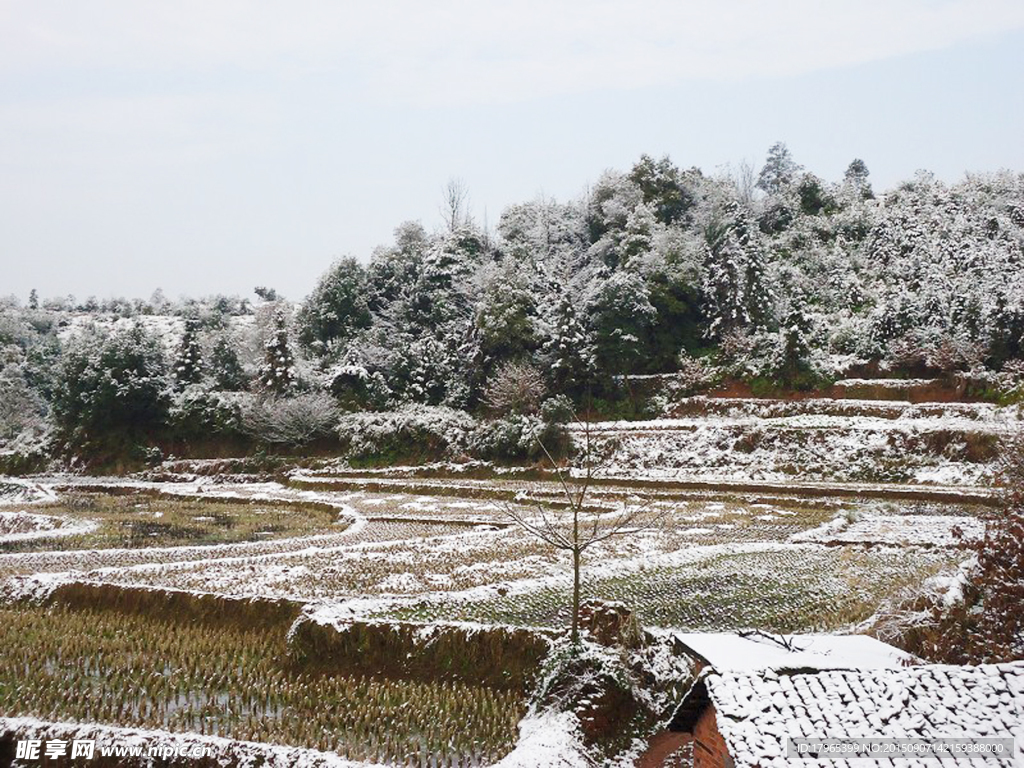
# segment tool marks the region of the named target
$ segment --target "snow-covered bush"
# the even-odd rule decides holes
[[[174,393],[168,414],[168,422],[176,439],[197,440],[221,437],[231,438],[243,435],[243,414],[254,397],[246,393],[224,392],[210,389],[201,385],[194,384]]]
[[[673,395],[688,396],[704,391],[714,383],[719,376],[719,371],[704,359],[691,356],[684,350],[678,355],[678,371],[671,383]]]
[[[570,437],[565,425],[571,416],[571,407],[563,396],[546,400],[542,407],[540,416],[528,414],[511,414],[503,418],[481,422],[469,438],[469,449],[474,456],[481,459],[503,461],[545,460],[549,453],[552,458],[561,457],[569,451]]]
[[[995,378],[997,387],[1004,398],[1011,402],[1024,400],[1024,360],[1016,359],[1007,361]]]
[[[503,418],[481,423],[473,433],[470,440],[470,449],[473,455],[479,458],[490,460],[518,460],[542,458],[544,454],[538,442],[544,431],[544,422],[537,416],[522,414],[514,414]]]
[[[692,680],[695,673],[690,658],[674,649],[672,640],[652,635],[635,626],[635,643],[603,645],[588,637],[575,645],[568,637],[556,641],[541,670],[530,707],[531,714],[567,712],[572,714],[589,757],[587,764],[634,765],[639,751],[647,748],[646,737],[662,723],[666,712],[670,712]]]
[[[383,409],[394,396],[381,371],[370,371],[363,365],[357,362],[350,361],[330,367],[324,375],[324,384],[343,409],[353,411],[368,409]]]
[[[260,442],[293,446],[302,446],[331,435],[338,423],[339,411],[333,399],[325,393],[315,392],[288,397],[254,397],[245,399],[241,414],[241,425],[244,432]]]
[[[0,448],[0,474],[17,475],[37,471],[43,467],[50,455],[52,444],[51,433],[47,430],[30,428],[19,433],[12,439],[5,441]]]
[[[476,420],[466,412],[441,406],[414,405],[410,404],[393,411],[352,413],[341,416],[337,426],[337,434],[349,458],[361,460],[425,460],[461,454],[465,449],[470,435],[476,426]]]

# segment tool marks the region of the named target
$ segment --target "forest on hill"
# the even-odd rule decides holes
[[[416,405],[421,419],[475,434],[476,456],[525,459],[535,436],[586,401],[607,416],[651,415],[652,404],[634,396],[634,376],[673,373],[677,393],[693,393],[737,381],[761,393],[818,390],[847,377],[970,377],[976,395],[995,399],[1019,396],[1024,367],[1024,173],[977,174],[949,185],[922,171],[885,193],[873,190],[865,162],[853,159],[841,180],[827,181],[802,168],[781,142],[771,147],[762,169],[715,175],[643,155],[628,171],[607,171],[577,199],[565,202],[541,198],[507,207],[492,231],[467,216],[467,190],[456,181],[446,187],[443,227],[431,233],[418,222],[406,222],[365,261],[343,257],[328,268],[305,301],[293,304],[260,287],[257,301],[221,296],[170,302],[158,293],[150,301],[115,299],[5,299],[0,314],[0,433],[5,467],[16,470],[56,455],[90,458],[194,451],[213,437],[248,448],[255,444],[298,445],[340,435],[350,448],[387,414]]]

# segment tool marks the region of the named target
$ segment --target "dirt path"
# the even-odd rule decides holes
[[[954,486],[827,482],[693,479],[661,480],[606,476],[592,480],[592,485],[607,491],[620,489],[624,492],[642,490],[769,494],[801,498],[857,498],[902,501],[924,501],[955,504],[977,504],[996,506],[1001,502],[998,489],[975,486]],[[306,488],[324,491],[353,491],[463,496],[478,498],[511,499],[520,487],[550,485],[553,491],[557,490],[554,479],[469,479],[461,477],[387,478],[356,473],[349,474],[311,475],[296,473],[289,478],[289,484],[297,488]]]

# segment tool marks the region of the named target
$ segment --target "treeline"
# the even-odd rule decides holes
[[[411,404],[475,416],[521,420],[504,442],[531,445],[530,430],[556,422],[584,400],[604,414],[636,415],[652,406],[636,396],[630,376],[675,372],[680,392],[695,391],[735,378],[761,390],[818,388],[845,376],[999,375],[1020,382],[1024,363],[1024,176],[1010,173],[970,176],[950,186],[923,172],[884,194],[875,194],[864,162],[853,160],[842,179],[829,182],[799,167],[784,145],[776,144],[759,173],[714,176],[644,156],[627,172],[608,171],[579,199],[565,203],[542,198],[505,209],[493,233],[477,225],[465,212],[466,191],[455,183],[446,191],[446,226],[432,233],[408,221],[364,263],[350,257],[333,263],[301,306],[281,301],[271,289],[260,288],[255,303],[225,296],[172,304],[158,294],[148,302],[31,301],[24,307],[9,301],[0,318],[0,437],[8,446],[46,443],[45,453],[88,454],[117,434],[123,443],[183,448],[218,434],[256,443],[306,443],[337,431],[342,412],[386,412]],[[97,324],[81,324],[74,311],[91,313]],[[352,433],[340,438],[348,447],[366,441]]]
[[[362,405],[379,408],[395,402],[414,401],[473,408],[486,399],[487,386],[510,363],[534,367],[548,390],[578,398],[584,388],[605,392],[616,377],[683,370],[753,379],[784,387],[813,388],[855,370],[869,369],[906,376],[1001,368],[1024,352],[1024,175],[973,176],[948,187],[924,172],[879,198],[873,192],[864,162],[853,160],[841,181],[829,183],[800,168],[782,144],[773,146],[757,178],[708,177],[697,169],[680,170],[668,159],[642,158],[628,173],[606,172],[583,198],[566,204],[544,199],[512,206],[502,214],[493,237],[456,212],[447,231],[430,234],[413,222],[397,228],[393,245],[377,249],[366,266],[351,258],[337,262],[324,276],[298,315],[299,338],[307,355],[346,374]]]

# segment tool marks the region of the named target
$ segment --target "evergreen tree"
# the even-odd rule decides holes
[[[288,332],[284,312],[280,309],[274,312],[274,331],[265,344],[265,353],[264,362],[260,370],[259,379],[260,385],[266,390],[276,395],[286,395],[293,389],[295,382],[294,358],[289,343]]]
[[[719,338],[732,329],[745,326],[748,319],[745,314],[743,291],[743,270],[744,254],[732,232],[727,232],[707,245],[706,252],[704,278],[702,283],[703,311],[708,322],[705,333],[708,338]]]
[[[54,420],[58,433],[70,447],[121,448],[138,441],[148,441],[163,427],[168,405],[166,364],[159,341],[138,323],[109,333],[92,329],[78,336],[64,349],[57,373],[52,403]]]
[[[708,322],[706,334],[709,338],[719,338],[729,331],[740,328],[758,329],[766,327],[771,316],[773,297],[765,276],[767,255],[745,209],[731,201],[726,207],[725,220],[708,227],[705,257],[705,273],[702,287],[704,312]]]
[[[656,318],[656,311],[650,302],[648,289],[642,278],[635,273],[623,270],[615,272],[609,277],[599,283],[588,305],[590,336],[595,371],[608,374],[629,374],[637,371],[645,360],[649,341],[649,331]]]
[[[202,379],[203,369],[202,350],[198,340],[198,321],[192,318],[185,320],[184,332],[180,343],[173,368],[173,375],[176,386],[181,387],[197,383]]]
[[[629,177],[640,189],[645,204],[652,206],[657,220],[667,225],[680,221],[695,203],[694,195],[684,182],[683,176],[667,155],[657,161],[644,153],[631,171]]]
[[[844,185],[848,187],[862,198],[867,199],[875,197],[868,180],[869,172],[867,167],[863,160],[857,158],[850,163],[844,174]]]
[[[793,184],[802,168],[793,159],[786,145],[782,142],[777,142],[769,149],[765,165],[761,169],[756,186],[763,191],[770,195],[777,195],[783,193]]]
[[[477,304],[474,319],[476,333],[488,377],[501,363],[529,357],[538,345],[536,292],[531,285],[530,276],[513,265],[509,265],[494,274]]]
[[[780,329],[781,345],[778,375],[787,385],[799,387],[809,383],[809,376],[811,372],[811,321],[802,297],[796,296],[791,301],[789,309],[784,318]]]
[[[560,290],[546,319],[546,336],[539,353],[552,388],[556,392],[571,394],[581,394],[591,372],[587,354],[587,334],[576,308],[576,302],[567,290]]]
[[[346,258],[338,261],[321,277],[312,293],[307,299],[298,315],[299,340],[303,347],[321,355],[326,353],[333,347],[340,346],[359,330],[367,327],[370,323],[370,312],[367,300],[368,288],[366,269],[352,258]]]
[[[223,335],[216,340],[210,355],[210,368],[217,388],[226,391],[237,391],[244,390],[246,386],[246,377],[236,350],[227,336]]]

